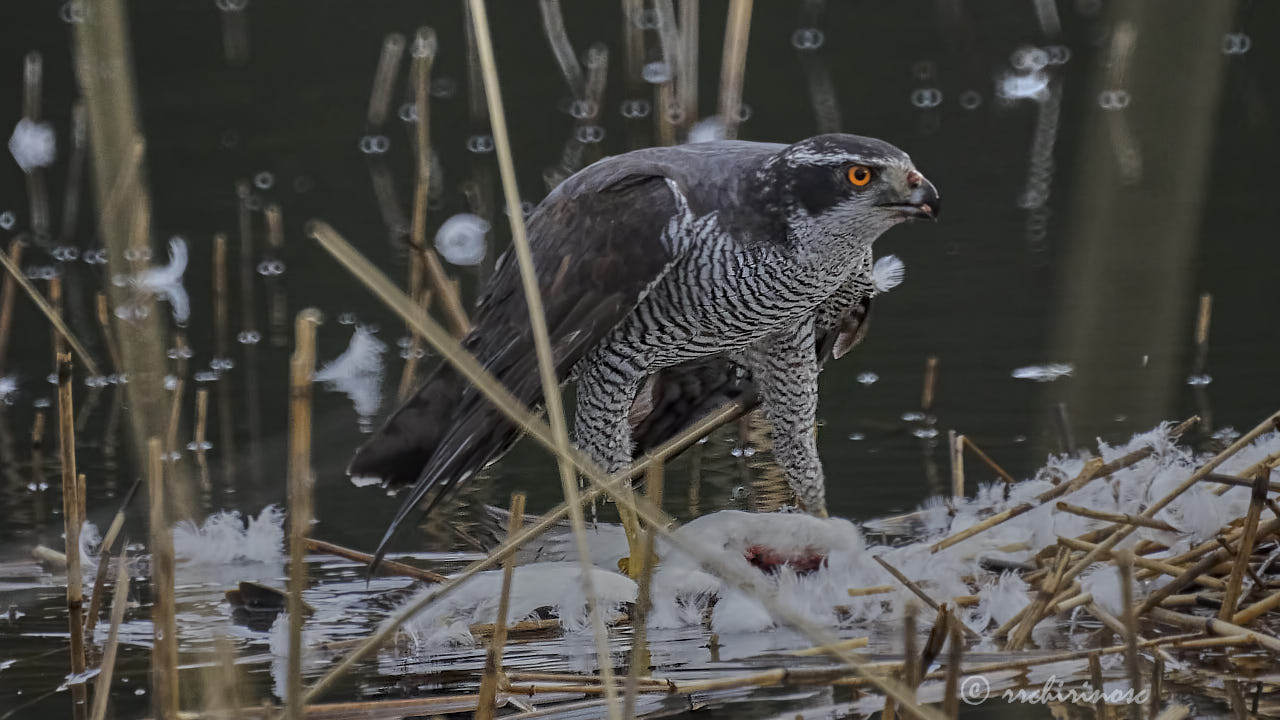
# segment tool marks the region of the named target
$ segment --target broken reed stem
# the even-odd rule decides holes
[[[179,427],[181,422],[182,400],[184,395],[185,383],[184,379],[180,375],[172,392],[171,405],[165,440],[166,460],[171,466],[176,464],[178,455],[177,448]]]
[[[206,446],[208,407],[209,392],[206,388],[198,388],[196,394],[196,420],[194,432],[194,440],[197,463],[200,473],[201,486],[207,494],[211,489],[211,484],[208,467]]]
[[[921,407],[925,413],[929,413],[932,409],[934,403],[936,384],[938,372],[938,357],[930,355],[926,360],[926,364],[922,384]]]
[[[659,559],[654,552],[655,544],[654,531],[650,527],[641,532],[638,556],[629,558],[629,571],[632,563],[640,563],[637,586],[638,593],[632,621],[633,631],[623,709],[623,718],[634,717],[636,695],[642,673],[647,675],[651,665],[651,655],[648,648],[647,631],[647,618],[651,603],[652,576]],[[646,494],[655,507],[661,508],[664,489],[664,469],[662,464],[654,463],[646,471]]]
[[[409,577],[427,582],[436,583],[446,582],[449,578],[441,574],[389,559],[383,559],[379,565],[377,574]],[[373,555],[313,538],[306,538],[305,542],[308,550],[332,555],[368,565],[373,561]]]
[[[1126,549],[1115,553],[1120,584],[1123,611],[1121,621],[1123,631],[1121,635],[1127,647],[1125,655],[1126,668],[1129,676],[1132,691],[1136,694],[1142,690],[1142,674],[1140,668],[1140,658],[1137,644],[1139,637],[1133,597],[1133,553]],[[1129,707],[1131,717],[1135,720],[1139,720],[1141,716],[1141,706],[1135,703]]]
[[[1249,560],[1255,544],[1261,512],[1267,499],[1269,470],[1257,473],[1252,490],[1251,501],[1246,515],[1238,551],[1222,599],[1222,603],[1218,617],[1222,620],[1229,621],[1234,617],[1236,606],[1241,595],[1241,588],[1244,576],[1249,569]]]
[[[213,239],[213,286],[215,351],[218,357],[230,357],[228,293],[227,250],[228,240],[224,233],[216,233]]]
[[[1183,567],[1160,560],[1134,555],[1134,564],[1138,567],[1172,577],[1177,577],[1185,571]],[[1093,549],[1098,545],[1074,538],[1059,536],[1058,543],[1073,550],[1087,552]],[[1225,587],[1225,582],[1218,578],[1208,575],[1201,575],[1192,580],[1206,587],[1220,589]],[[1111,551],[1103,554],[1100,558],[1109,558],[1115,556]]]
[[[6,366],[7,353],[12,329],[12,322],[15,303],[17,286],[12,275],[5,275],[0,293],[0,373],[3,373]],[[9,261],[14,265],[20,267],[23,248],[24,244],[21,239],[16,238],[11,241],[9,248]]]
[[[963,635],[956,623],[948,621],[948,634],[949,652],[946,673],[943,707],[943,711],[949,720],[957,720],[959,715],[960,695],[959,689],[960,675],[963,659],[963,653],[965,645]]]
[[[1230,559],[1232,555],[1229,551],[1219,548],[1201,558],[1199,561],[1188,567],[1174,579],[1152,592],[1145,600],[1139,609],[1138,614],[1142,615],[1162,602],[1168,597],[1184,588],[1221,562]],[[1257,537],[1265,537],[1280,529],[1280,518],[1274,518],[1258,528]]]
[[[754,0],[730,0],[723,49],[720,83],[719,104],[719,111],[726,139],[736,139],[740,115],[741,100],[751,18]]]
[[[101,670],[95,681],[94,690],[94,699],[91,720],[105,720],[110,687],[118,650],[119,633],[127,605],[130,578],[129,574],[127,549],[123,549],[117,561],[117,571],[113,594],[109,632],[100,666]],[[99,555],[101,565],[106,566],[110,558],[105,552]]]
[[[295,349],[290,361],[288,476],[288,501],[290,524],[290,557],[287,610],[289,619],[288,662],[285,701],[285,716],[291,720],[299,720],[304,712],[302,674],[302,627],[305,621],[302,594],[306,584],[306,537],[309,532],[313,513],[311,452],[312,434],[312,378],[315,367],[317,329],[322,319],[318,310],[307,308],[298,314],[295,323]]]
[[[492,638],[487,648],[485,665],[479,691],[479,697],[475,716],[476,720],[493,720],[496,714],[496,697],[499,687],[503,682],[502,677],[503,651],[505,646],[509,617],[511,588],[515,567],[515,558],[512,554],[504,560],[501,590]],[[510,517],[507,532],[508,539],[517,534],[522,526],[526,500],[524,493],[515,493],[512,497],[510,507]]]
[[[1187,615],[1158,607],[1153,607],[1148,611],[1148,617],[1153,620],[1187,629],[1206,632],[1224,637],[1245,636],[1251,641],[1273,653],[1280,652],[1280,640],[1273,636],[1238,626],[1238,625],[1215,618]]]
[[[80,497],[80,486],[76,474],[74,414],[72,395],[72,381],[73,377],[70,354],[63,352],[57,356],[59,437],[62,501],[63,506],[67,579],[66,591],[70,640],[70,662],[72,674],[77,675],[85,671],[85,659],[82,586],[80,548],[80,533],[83,522],[84,503]]]
[[[436,251],[426,243],[426,214],[430,181],[430,140],[429,93],[430,75],[437,49],[437,40],[433,29],[424,26],[417,31],[413,52],[414,97],[417,119],[415,129],[416,144],[415,173],[416,178],[411,226],[412,264],[416,274],[424,273],[435,296],[440,298],[446,321],[457,338],[463,337],[470,331],[470,323],[456,286],[448,276]],[[416,294],[423,290],[411,282],[410,295],[415,301],[422,301]]]
[[[728,567],[702,549],[673,534],[674,520],[660,511],[655,511],[650,503],[623,497],[622,484],[651,464],[679,453],[711,430],[741,415],[742,407],[736,401],[714,411],[615,475],[607,475],[589,458],[575,448],[559,450],[546,423],[519,402],[440,326],[420,311],[402,291],[327,224],[311,220],[306,231],[402,319],[412,324],[444,359],[529,436],[555,454],[570,461],[594,486],[577,497],[578,507],[604,494],[613,497],[619,504],[634,506],[641,518],[659,530],[659,534],[743,590],[756,594],[773,614],[819,644],[829,642],[823,630],[783,606],[757,586],[754,579]],[[450,593],[464,581],[487,569],[570,513],[568,501],[548,513],[518,537],[504,542],[484,559],[478,560],[435,590],[405,608],[336,665],[308,690],[307,702],[313,702],[354,665],[391,638],[401,625],[428,605]],[[862,661],[846,653],[832,653],[853,670],[887,693],[903,694],[900,686],[869,674]],[[914,711],[932,719],[942,717],[935,711],[924,706]]]
[[[269,326],[272,345],[279,347],[286,347],[288,341],[287,334],[287,295],[280,276],[267,276],[267,284],[270,295],[269,316]],[[282,211],[278,204],[270,203],[263,209],[267,233],[267,245],[270,257],[279,260],[283,254],[284,238]]]
[[[160,720],[176,720],[179,714],[178,654],[176,633],[174,583],[174,549],[166,508],[162,441],[156,436],[148,440],[147,480],[149,499],[149,514],[151,561],[153,644],[152,661],[152,711]]]
[[[962,435],[961,438],[965,447],[966,447],[1008,484],[1012,484],[1017,483],[1015,479],[989,456],[968,437]]]
[[[1100,653],[1096,652],[1092,652],[1088,654],[1088,659],[1090,674],[1090,679],[1094,690],[1098,692],[1094,706],[1095,720],[1106,720],[1107,717],[1106,704],[1102,691],[1104,687],[1100,661]]]
[[[34,167],[25,173],[28,192],[30,212],[30,222],[33,233],[40,238],[46,238],[50,232],[50,213],[45,171],[43,167]],[[34,123],[40,121],[43,68],[42,54],[33,50],[24,57],[24,118]]]
[[[1205,292],[1201,294],[1199,298],[1195,336],[1196,353],[1192,375],[1198,375],[1203,373],[1207,360],[1209,333],[1212,309],[1212,293]]]
[[[382,128],[390,108],[391,98],[399,64],[403,53],[405,42],[404,36],[398,33],[391,33],[385,37],[376,70],[367,113],[367,125],[370,132],[377,131]]]
[[[965,496],[965,483],[963,459],[963,452],[965,437],[958,434],[953,430],[948,430],[948,437],[950,452],[952,487],[952,497],[961,498]]]
[[[576,474],[567,456],[570,445],[560,389],[536,272],[526,232],[501,93],[484,0],[469,0],[469,4],[495,145],[512,234],[512,243],[518,265],[536,351],[544,405],[552,432],[563,493],[568,504],[575,545],[582,568],[583,592],[587,599],[601,673],[606,685],[610,720],[620,720],[616,694],[612,687],[613,670],[610,664],[607,631],[595,595],[590,554],[582,508],[578,502],[579,490]]]
[[[539,5],[543,28],[556,61],[567,84],[571,95],[579,101],[585,98],[585,84],[581,67],[568,37],[559,0],[540,0]]]
[[[1114,513],[1095,510],[1059,501],[1055,506],[1057,510],[1071,514],[1103,521],[1136,525],[1171,532],[1177,532],[1177,529],[1165,522],[1130,514]]]
[[[99,548],[99,563],[92,592],[89,609],[85,621],[85,635],[91,639],[97,622],[97,616],[105,586],[111,549],[123,526],[126,518],[126,511],[142,482],[142,478],[138,477],[130,487],[104,536]]]
[[[79,342],[59,314],[31,283],[24,277],[20,268],[14,263],[9,254],[0,253],[0,263],[8,272],[10,276],[28,295],[32,301],[51,324],[56,333],[68,344],[83,365],[86,372],[92,376],[100,376],[102,373],[83,345]]]
[[[108,299],[105,293],[99,292],[95,296],[96,306],[96,316],[103,335],[104,342],[108,350],[108,354],[116,373],[123,373],[124,369],[119,346],[116,341],[115,335],[111,327]]]
[[[1162,681],[1165,670],[1165,664],[1163,655],[1158,652],[1153,655],[1153,660],[1151,676],[1151,688],[1148,715],[1151,718],[1156,718],[1159,712],[1160,700],[1163,690]]]

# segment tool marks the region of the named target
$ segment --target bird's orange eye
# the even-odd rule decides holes
[[[861,187],[867,185],[870,181],[872,177],[872,173],[871,169],[865,166],[857,165],[849,168],[847,172],[847,176],[850,183],[856,186]]]

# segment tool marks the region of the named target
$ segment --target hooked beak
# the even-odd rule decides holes
[[[908,184],[911,189],[906,198],[900,202],[882,204],[881,207],[894,208],[910,219],[926,219],[937,220],[940,214],[940,198],[937,190],[934,185],[914,169],[908,176]]]

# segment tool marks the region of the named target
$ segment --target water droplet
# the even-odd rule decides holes
[[[188,346],[183,345],[171,348],[168,349],[166,353],[168,358],[173,359],[188,359],[194,356],[194,351]]]
[[[469,152],[480,154],[494,151],[494,141],[492,135],[482,134],[470,136],[465,144]]]
[[[961,93],[959,97],[959,102],[962,108],[968,110],[974,110],[981,106],[983,100],[981,94],[973,90],[968,90]]]
[[[816,28],[800,28],[793,32],[791,39],[791,44],[797,49],[803,51],[812,51],[821,47],[824,43],[825,37],[822,31]]]
[[[911,95],[911,103],[918,108],[931,108],[936,107],[942,102],[943,96],[940,90],[936,88],[928,87],[930,88],[919,88],[913,91]]]
[[[194,373],[194,379],[200,383],[206,383],[213,382],[219,379],[219,374],[211,370],[204,370]]]
[[[1049,54],[1039,47],[1023,46],[1014,51],[1011,57],[1011,64],[1015,69],[1026,72],[1033,72],[1043,69],[1049,62]]]
[[[597,108],[594,102],[582,100],[574,100],[570,105],[568,111],[570,115],[576,119],[586,119],[594,117],[597,112]]]
[[[261,340],[261,336],[259,332],[250,330],[252,331],[242,331],[237,336],[237,341],[242,344],[247,345],[253,345],[259,343]]]
[[[1188,377],[1187,384],[1193,386],[1208,386],[1212,381],[1212,377],[1207,374],[1198,374]]]
[[[939,434],[937,429],[930,427],[920,427],[914,429],[912,432],[913,436],[922,439],[930,439],[934,438]]]
[[[860,373],[856,377],[856,381],[866,386],[873,384],[879,380],[878,374],[868,371]]]
[[[215,371],[231,370],[234,366],[234,361],[228,357],[215,357],[210,360],[209,367]]]
[[[213,444],[207,440],[199,443],[194,441],[190,442],[186,445],[187,450],[195,452],[209,450],[213,448]]]
[[[651,106],[649,100],[639,99],[631,99],[622,101],[620,112],[624,118],[635,119],[647,117],[651,111]]]
[[[138,261],[149,261],[151,258],[151,252],[149,248],[128,248],[123,252],[124,259],[131,262]]]
[[[670,69],[667,63],[662,61],[653,61],[645,64],[642,68],[641,73],[642,79],[646,82],[653,84],[662,84],[668,82],[671,78],[671,74]]]
[[[1118,110],[1123,109],[1129,105],[1130,101],[1130,96],[1128,92],[1124,90],[1107,90],[1100,93],[1098,102],[1103,109],[1110,110]]]
[[[1240,55],[1248,52],[1251,47],[1252,42],[1250,36],[1245,33],[1227,33],[1224,37],[1222,49],[1223,53],[1229,55]]]
[[[59,262],[69,262],[77,260],[80,256],[80,251],[78,247],[64,245],[55,247],[51,253],[52,257]]]
[[[854,441],[860,441],[865,439],[865,434],[860,432],[853,432],[848,435],[848,439]]]
[[[343,312],[338,317],[338,323],[341,325],[354,325],[357,320],[355,313],[349,312]]]
[[[62,21],[66,23],[79,23],[84,21],[84,10],[82,4],[77,0],[72,0],[63,4],[59,11],[59,16]]]
[[[398,115],[402,121],[410,123],[416,123],[418,119],[416,104],[412,102],[406,102],[401,105],[398,112]]]
[[[632,18],[633,25],[642,30],[650,30],[659,28],[661,17],[655,8],[643,8],[635,12]]]
[[[5,211],[0,214],[0,229],[8,230],[13,228],[16,222],[16,215],[11,211]]]
[[[390,149],[390,139],[383,135],[366,135],[361,138],[359,142],[359,147],[362,153],[367,154],[384,154]]]
[[[281,275],[285,272],[286,266],[282,260],[265,260],[259,263],[257,267],[258,274],[268,277],[272,277]]]
[[[442,99],[448,99],[454,97],[457,91],[457,84],[450,76],[439,76],[432,79],[430,85],[430,94],[434,97]]]
[[[903,413],[901,416],[901,420],[908,422],[920,422],[925,420],[926,416],[923,412],[917,411],[909,411]]]
[[[275,179],[273,173],[266,171],[258,172],[254,177],[253,182],[256,187],[262,190],[270,189],[274,185]]]
[[[163,386],[166,391],[172,391],[176,389],[178,384],[178,377],[168,373],[163,380]]]
[[[1069,61],[1071,57],[1071,51],[1066,45],[1051,45],[1044,48],[1047,55],[1048,65],[1062,65]]]
[[[604,139],[605,132],[603,127],[596,125],[583,125],[578,128],[576,132],[576,136],[579,142],[586,144],[592,144],[600,142]]]
[[[484,237],[490,228],[489,223],[479,216],[467,213],[460,213],[449,218],[441,225],[436,234],[434,244],[437,250],[448,261],[456,265],[477,265],[484,259],[487,249]]]

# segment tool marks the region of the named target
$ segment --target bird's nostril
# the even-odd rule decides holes
[[[910,188],[915,189],[919,187],[923,183],[924,179],[922,175],[915,171],[911,171],[907,177],[907,181]]]

